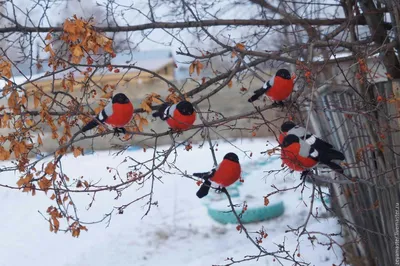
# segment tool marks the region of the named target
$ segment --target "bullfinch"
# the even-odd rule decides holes
[[[314,167],[319,163],[325,164],[333,170],[338,172],[343,173],[343,168],[339,165],[331,161],[334,160],[344,160],[345,158],[342,152],[338,151],[330,144],[309,133],[303,128],[295,126],[287,131],[286,136],[284,136],[280,146],[282,148],[281,155],[282,162],[285,164],[291,169],[295,171],[302,171],[302,177],[308,173],[310,169]],[[306,134],[304,139],[304,133]]]
[[[274,77],[273,77],[268,81],[264,83],[263,87],[255,91],[253,96],[247,100],[249,103],[253,102],[261,97],[265,93],[270,99],[274,101],[274,104],[278,104],[282,105],[284,100],[288,98],[292,92],[294,87],[294,83],[295,75],[292,76],[287,69],[279,69],[276,73]]]
[[[125,94],[119,93],[112,97],[112,101],[109,102],[105,107],[96,117],[96,118],[91,121],[82,128],[82,132],[85,132],[94,128],[100,124],[98,123],[104,123],[109,125],[113,127],[115,132],[117,135],[121,132],[125,134],[126,132],[124,126],[130,122],[134,113],[134,109],[133,105]]]
[[[220,188],[228,187],[240,179],[241,173],[241,168],[238,156],[234,153],[230,152],[225,155],[222,161],[217,168],[210,171],[211,172],[199,173],[195,173],[192,175],[204,179],[204,181],[197,193],[196,192],[197,197],[202,198],[206,196],[209,192],[212,182],[216,186]]]
[[[300,138],[304,139],[304,135],[305,136],[305,140],[310,143],[314,141],[315,138],[315,145],[321,149],[334,149],[334,148],[331,144],[326,142],[319,138],[308,132],[307,132],[305,128],[295,124],[294,122],[290,121],[285,121],[281,126],[281,132],[282,132],[279,137],[279,142],[282,143],[285,136],[291,134],[295,135]]]
[[[156,112],[151,115],[154,117],[160,117],[161,120],[166,121],[170,128],[174,130],[181,131],[185,130],[191,127],[194,123],[196,119],[196,113],[191,103],[187,101],[181,101],[181,102],[171,105],[167,103],[162,104],[160,108]]]

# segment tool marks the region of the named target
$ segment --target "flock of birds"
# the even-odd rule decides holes
[[[281,157],[283,164],[293,171],[297,171],[302,172],[301,176],[304,177],[315,167],[320,163],[325,165],[337,172],[343,173],[343,168],[338,164],[333,161],[336,160],[341,161],[345,159],[344,155],[330,144],[310,133],[304,128],[290,121],[286,121],[281,126],[281,132],[278,139],[281,150]],[[224,157],[221,163],[215,168],[208,172],[200,173],[194,173],[193,176],[203,179],[204,181],[196,194],[200,198],[206,197],[211,187],[215,188],[220,190],[231,185],[240,179],[241,173],[241,168],[238,157],[234,152],[229,152]],[[81,131],[85,132],[94,128],[100,124],[108,124],[114,128],[115,134],[126,133],[124,126],[130,122],[133,116],[134,108],[131,102],[126,95],[122,93],[118,93],[112,97],[112,99],[96,117],[83,127]],[[158,117],[167,123],[172,130],[177,131],[183,131],[189,129],[194,123],[196,119],[196,112],[191,103],[187,101],[182,101],[175,104],[163,103],[157,111],[152,114],[153,117]],[[283,101],[289,97],[293,90],[295,76],[290,74],[287,69],[279,69],[271,79],[264,83],[263,87],[255,91],[253,96],[247,101],[251,103],[265,94],[274,102],[274,105],[283,105]]]

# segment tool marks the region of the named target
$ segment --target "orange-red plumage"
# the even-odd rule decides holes
[[[278,138],[279,145],[280,144],[284,143],[283,142],[284,137],[288,134],[286,133],[281,133]]]
[[[231,152],[225,155],[222,161],[217,168],[209,172],[203,173],[194,173],[193,175],[200,178],[204,179],[204,182],[196,193],[197,197],[201,198],[205,197],[208,193],[213,183],[214,183],[220,188],[228,187],[240,179],[241,173],[241,168],[238,157],[235,153]]]
[[[196,119],[196,113],[194,112],[190,115],[184,115],[177,109],[175,109],[173,113],[173,116],[168,118],[167,120],[167,124],[171,127],[170,128],[177,130],[185,130],[191,127],[195,121]]]
[[[226,187],[231,185],[236,182],[240,178],[241,172],[241,167],[239,163],[226,159],[224,159],[219,165],[219,166],[214,175],[210,180],[210,181],[214,182],[223,187]]]
[[[297,171],[303,171],[307,169],[313,168],[318,162],[315,160],[311,158],[307,157],[303,157],[299,155],[300,149],[300,144],[298,143],[293,143],[287,147],[281,149],[281,158],[283,163],[287,165],[290,169]]]
[[[82,127],[82,132],[85,132],[94,128],[100,124],[104,123],[109,125],[113,127],[115,132],[114,134],[117,135],[121,132],[123,133],[127,132],[125,131],[124,126],[129,123],[132,118],[134,110],[133,106],[128,97],[123,93],[118,93],[113,96],[111,101],[107,104],[101,112],[97,114],[96,118],[91,120],[91,121]]]
[[[125,104],[117,103],[113,103],[112,107],[113,111],[111,116],[107,117],[106,121],[104,122],[114,127],[123,127],[130,122],[131,119],[133,115],[134,110],[133,106],[131,102],[127,103],[123,103]]]
[[[289,79],[285,79],[279,76],[275,76],[273,86],[269,89],[267,90],[266,94],[271,100],[276,101],[282,101],[289,97],[293,90],[294,86],[294,81],[295,77],[293,76]]]

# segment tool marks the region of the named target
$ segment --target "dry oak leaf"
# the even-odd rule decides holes
[[[46,167],[45,169],[45,173],[49,175],[52,175],[55,171],[56,166],[51,162],[49,162]]]
[[[148,113],[150,113],[152,110],[151,105],[150,107],[151,102],[149,105],[148,101],[142,101],[141,105],[139,106]]]
[[[264,197],[264,206],[268,206],[269,205],[269,201],[268,197]]]
[[[83,148],[79,147],[72,147],[74,157],[76,158],[77,157],[80,155],[82,155],[83,151]]]
[[[7,60],[4,59],[0,57],[0,75],[5,77],[9,79],[10,79],[12,75],[11,72],[11,63]]]
[[[18,187],[20,187],[29,183],[33,178],[33,174],[30,173],[28,174],[24,177],[19,179],[17,183]]]
[[[11,153],[7,150],[6,150],[2,147],[0,147],[0,160],[6,160],[10,159]]]
[[[230,80],[227,85],[228,85],[229,88],[232,88],[233,82],[232,84],[232,80]]]
[[[48,190],[51,186],[52,182],[51,180],[44,177],[42,178],[38,181],[38,184],[41,190],[43,190],[45,192],[49,191]]]
[[[245,44],[243,43],[238,43],[234,46],[238,49],[241,50],[245,50]]]

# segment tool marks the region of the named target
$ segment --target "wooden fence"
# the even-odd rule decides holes
[[[334,143],[345,154],[348,167],[344,173],[353,178],[368,181],[364,183],[356,181],[349,185],[331,184],[331,192],[336,212],[341,223],[350,225],[344,227],[346,240],[353,243],[347,246],[346,256],[349,263],[355,266],[384,266],[395,265],[395,231],[398,224],[395,219],[396,207],[400,202],[400,151],[399,108],[398,101],[391,95],[399,95],[399,81],[379,83],[370,86],[364,94],[360,95],[351,90],[343,90],[333,87],[315,92],[316,100],[312,109],[310,121],[315,133]]]

